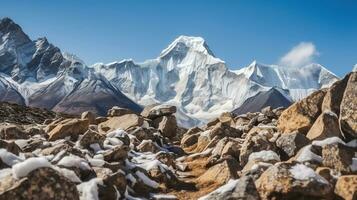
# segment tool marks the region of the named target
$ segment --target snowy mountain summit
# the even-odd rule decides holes
[[[72,55],[63,54],[58,48],[51,44],[44,38],[33,41],[24,33],[20,27],[9,19],[5,18],[0,23],[0,91],[4,93],[0,100],[9,101],[66,112],[77,112],[88,110],[101,114],[111,106],[118,105],[139,111],[143,106],[155,103],[174,105],[178,107],[177,117],[180,124],[189,127],[210,120],[223,112],[229,112],[240,106],[249,98],[260,92],[269,90],[273,87],[282,92],[282,94],[296,101],[316,90],[330,85],[339,79],[321,65],[315,64],[293,68],[272,65],[265,65],[254,62],[249,66],[236,71],[229,70],[224,61],[216,57],[204,39],[200,37],[180,36],[161,52],[157,58],[138,63],[132,60],[124,60],[107,64],[98,63],[92,66],[86,66],[84,62]]]
[[[260,64],[255,61],[247,67],[236,71],[230,71],[226,66],[225,62],[215,56],[203,38],[199,37],[180,36],[176,39],[165,49],[161,53],[156,59],[150,60],[140,64],[131,60],[112,63],[107,65],[99,64],[92,66],[97,72],[104,75],[110,82],[121,90],[125,94],[135,101],[142,105],[148,105],[154,103],[163,103],[176,105],[179,109],[178,119],[187,126],[191,126],[198,121],[206,121],[211,119],[223,112],[230,111],[239,106],[247,99],[262,91],[267,91],[273,87],[289,90],[283,94],[294,100],[299,100],[314,91],[328,86],[338,79],[334,74],[330,72],[322,66],[317,64],[313,64],[299,68],[291,68],[273,65],[266,65]]]

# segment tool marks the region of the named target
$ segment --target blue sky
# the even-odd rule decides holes
[[[157,57],[162,50],[179,35],[200,36],[204,38],[216,56],[226,61],[230,69],[237,69],[247,65],[255,59],[259,62],[269,64],[283,63],[289,65],[297,65],[310,62],[318,62],[340,76],[350,71],[357,62],[357,1],[350,0],[322,1],[311,0],[307,1],[297,1],[293,0],[285,1],[253,1],[183,0],[179,1],[159,0],[96,1],[92,0],[83,1],[79,0],[47,1],[42,0],[26,1],[11,0],[1,2],[0,11],[0,17],[8,16],[23,27],[24,31],[34,39],[45,36],[54,44],[64,51],[76,54],[88,64],[99,62],[105,63],[126,58],[132,58],[138,62]]]

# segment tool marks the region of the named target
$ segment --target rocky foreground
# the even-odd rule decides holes
[[[223,114],[203,127],[197,127],[186,130],[178,127],[174,114],[177,108],[166,105],[155,105],[146,107],[140,115],[124,108],[114,107],[108,111],[107,117],[95,117],[91,112],[84,112],[81,117],[69,116],[43,112],[32,108],[16,109],[16,105],[8,104],[1,107],[0,144],[0,199],[202,199],[357,199],[357,73],[351,73],[328,89],[317,91],[286,109],[281,108],[275,109],[267,107],[256,113],[249,113],[237,116],[230,113]]]

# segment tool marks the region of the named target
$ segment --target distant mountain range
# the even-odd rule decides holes
[[[161,53],[157,58],[140,63],[136,63],[132,60],[126,60],[105,64],[99,63],[89,67],[81,60],[73,55],[63,53],[56,47],[43,38],[32,41],[17,24],[7,17],[0,21],[0,83],[1,101],[7,101],[69,113],[78,113],[88,110],[92,111],[100,115],[104,115],[106,110],[115,105],[131,109],[138,112],[146,105],[156,103],[177,105],[178,109],[177,116],[180,125],[189,127],[211,119],[223,112],[238,108],[242,111],[254,111],[256,104],[262,105],[287,105],[286,103],[298,100],[318,89],[329,86],[339,78],[319,64],[312,64],[298,68],[260,64],[255,61],[247,67],[234,71],[229,70],[224,61],[216,57],[202,38],[198,37],[180,36],[165,49]],[[265,100],[253,100],[258,97]]]

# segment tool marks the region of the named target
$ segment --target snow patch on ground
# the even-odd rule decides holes
[[[317,161],[315,162],[321,163],[322,161],[322,157],[312,152],[311,149],[312,145],[308,145],[304,147],[300,150],[300,151],[297,157],[296,156],[296,161],[301,163],[306,162]]]
[[[219,195],[222,194],[233,191],[234,190],[236,186],[239,181],[240,180],[234,180],[230,179],[227,184],[224,185],[218,188],[212,192],[208,194],[205,196],[199,198],[198,200],[207,200],[211,199],[211,198]]]
[[[27,176],[28,173],[39,168],[46,167],[51,167],[51,164],[46,158],[42,157],[32,157],[34,158],[29,158],[26,160],[20,163],[15,164],[12,168],[12,170],[14,177],[19,179],[20,178]]]
[[[11,166],[12,166],[23,161],[23,159],[10,152],[9,152],[5,149],[0,149],[0,158],[6,165]]]
[[[248,160],[250,161],[254,160],[258,160],[266,162],[271,161],[275,161],[279,162],[280,160],[280,158],[278,154],[273,151],[269,150],[263,150],[263,151],[251,153]]]
[[[66,167],[76,167],[85,170],[89,170],[91,169],[89,165],[88,164],[85,159],[79,157],[74,155],[70,155],[62,158],[58,163],[58,165]]]
[[[89,181],[81,183],[82,184],[77,185],[77,188],[80,193],[80,200],[99,200],[98,195],[98,184],[103,184],[102,180],[98,178],[94,178]]]
[[[327,138],[323,140],[316,140],[311,143],[316,146],[320,146],[322,147],[326,145],[338,143],[345,145],[347,144],[338,137],[329,137],[331,138]]]
[[[324,184],[329,184],[327,180],[321,176],[317,174],[314,170],[302,164],[296,164],[296,165],[292,167],[289,171],[292,175],[294,179],[301,180],[303,181],[310,180],[312,179]]]

